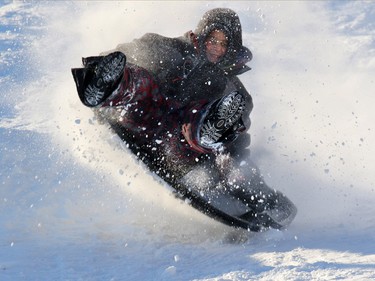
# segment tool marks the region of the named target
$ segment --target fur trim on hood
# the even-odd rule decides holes
[[[246,64],[248,62],[252,59],[252,54],[250,50],[242,45],[242,27],[238,15],[233,10],[226,8],[217,8],[208,11],[203,15],[195,31],[194,32],[199,45],[199,49],[205,56],[205,48],[204,44],[208,35],[215,30],[220,30],[224,32],[228,38],[228,49],[226,54],[218,64],[225,72],[232,72],[236,75],[240,74],[250,69]]]

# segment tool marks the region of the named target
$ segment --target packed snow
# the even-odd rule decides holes
[[[0,162],[0,280],[254,280],[375,280],[375,127],[374,95],[375,81],[375,3],[371,1],[214,1],[210,2],[196,1],[122,1],[76,1],[36,2],[0,1]],[[253,233],[228,227],[207,217],[171,195],[171,189],[152,175],[129,153],[121,142],[78,100],[70,68],[80,66],[81,57],[95,55],[149,32],[175,37],[194,29],[203,12],[216,7],[229,7],[238,12],[242,23],[244,44],[253,51],[254,59],[249,65],[253,70],[239,77],[253,96],[255,106],[251,115],[252,157],[262,171],[268,184],[284,193],[297,205],[299,213],[288,229],[281,231],[272,230],[262,233]]]

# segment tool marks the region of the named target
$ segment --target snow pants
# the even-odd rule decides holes
[[[169,99],[161,92],[157,82],[149,72],[143,68],[131,64],[127,64],[124,73],[123,78],[116,90],[103,102],[97,110],[99,114],[111,123],[121,127],[126,134],[128,139],[156,159],[162,159],[166,167],[174,170],[173,173],[183,174],[202,157],[202,151],[198,151],[194,150],[184,137],[182,129],[184,124],[191,124],[191,128],[196,130],[204,111],[208,104],[208,100],[193,101],[182,107],[176,101]],[[189,143],[198,143],[198,140],[192,139]]]

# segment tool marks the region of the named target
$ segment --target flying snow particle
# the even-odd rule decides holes
[[[176,272],[176,267],[174,266],[169,266],[169,267],[165,269],[165,272],[169,274],[174,275]]]

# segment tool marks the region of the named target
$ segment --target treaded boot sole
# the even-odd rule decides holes
[[[239,121],[245,109],[245,101],[242,95],[239,92],[235,91],[225,96],[214,106],[209,110],[211,111],[206,118],[204,122],[200,131],[200,143],[204,146],[211,146],[218,141],[223,134],[236,123]]]
[[[93,77],[87,86],[83,94],[84,98],[83,100],[84,104],[90,107],[96,106],[103,102],[112,92],[116,84],[122,77],[124,70],[126,62],[126,58],[124,54],[120,52],[115,52],[106,56],[99,62],[94,71]]]

